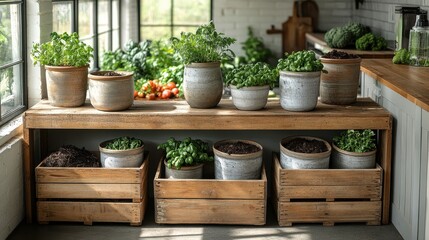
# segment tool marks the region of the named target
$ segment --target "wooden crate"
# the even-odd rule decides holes
[[[154,181],[155,213],[155,222],[162,224],[234,224],[257,225],[264,225],[266,221],[267,179],[264,164],[262,168],[261,179],[255,180],[231,180],[203,179],[165,179],[163,159],[159,162]]]
[[[382,191],[382,168],[378,165],[373,169],[283,169],[280,164],[278,154],[274,152],[272,161],[273,173],[273,200],[278,220],[280,226],[290,226],[294,223],[322,223],[326,226],[331,226],[335,223],[344,222],[365,222],[369,225],[380,225],[381,217],[381,209],[382,203],[381,199]]]
[[[47,223],[51,221],[65,221],[82,222],[86,225],[92,225],[93,222],[127,222],[131,225],[141,225],[143,220],[148,198],[147,189],[149,162],[149,153],[145,152],[144,160],[141,166],[137,168],[75,168],[53,167],[45,167],[37,166],[35,171],[36,179],[37,217],[39,223]]]

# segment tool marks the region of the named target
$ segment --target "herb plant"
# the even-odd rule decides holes
[[[35,65],[39,62],[41,65],[60,66],[71,66],[80,67],[89,65],[90,60],[93,56],[93,48],[80,41],[77,33],[75,32],[69,35],[68,33],[59,34],[53,31],[50,36],[51,37],[51,41],[44,43],[34,43],[32,47],[31,56]]]
[[[143,141],[139,139],[132,137],[118,137],[120,138],[116,138],[109,142],[108,142],[104,148],[114,150],[125,150],[134,149],[143,146]]]
[[[186,65],[192,63],[219,62],[224,59],[230,59],[235,56],[234,52],[228,47],[236,41],[234,38],[226,37],[223,33],[219,33],[216,31],[214,23],[211,21],[207,24],[199,26],[195,33],[190,33],[182,32],[180,38],[173,37],[171,40],[174,48],[181,58],[182,62]]]
[[[256,37],[253,32],[251,27],[248,27],[248,37],[245,42],[242,42],[242,48],[244,51],[246,56],[244,60],[248,63],[267,62],[268,62],[269,58],[273,55],[270,49],[266,48],[261,38]]]
[[[338,136],[334,137],[333,140],[334,144],[339,148],[346,151],[353,152],[368,152],[376,149],[375,138],[374,139],[375,134],[372,130],[368,129],[363,130],[348,130],[343,132]]]
[[[213,157],[207,153],[209,148],[207,143],[199,139],[192,139],[189,137],[183,139],[183,141],[177,140],[175,138],[171,137],[164,143],[161,144],[156,148],[164,150],[166,154],[167,166],[169,168],[173,168],[179,169],[183,166],[190,166],[209,161],[213,161]]]
[[[317,59],[315,53],[312,51],[305,50],[301,51],[298,51],[291,54],[285,53],[285,57],[278,60],[277,69],[280,71],[303,72],[309,72],[322,71],[323,65],[319,59]]]
[[[274,86],[277,81],[278,77],[278,71],[275,69],[271,69],[266,63],[258,62],[259,63],[241,65],[233,69],[226,74],[226,85],[233,85],[237,87],[237,88],[255,86],[262,86],[267,85]]]

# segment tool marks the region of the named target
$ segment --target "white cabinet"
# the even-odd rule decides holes
[[[429,210],[428,212],[429,206],[429,193],[428,189],[429,185],[429,179],[427,175],[429,172],[429,163],[428,165],[429,159],[429,112],[422,110],[422,144],[421,153],[422,175],[421,179],[422,179],[420,202],[421,200],[420,209],[421,219],[426,219],[419,224],[419,239],[425,239],[429,238]]]

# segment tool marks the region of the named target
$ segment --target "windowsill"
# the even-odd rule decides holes
[[[7,123],[0,127],[0,146],[4,144],[14,137],[18,135],[22,135],[23,125],[23,119],[22,115],[19,116],[13,119]]]

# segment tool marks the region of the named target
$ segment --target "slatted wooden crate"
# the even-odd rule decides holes
[[[322,223],[326,226],[330,226],[340,222],[364,222],[368,225],[380,225],[381,218],[382,168],[378,165],[373,169],[283,169],[280,164],[278,154],[274,152],[272,161],[273,173],[273,200],[278,220],[280,226],[290,226],[294,223]]]
[[[166,179],[164,176],[164,167],[163,160],[159,162],[154,181],[155,213],[155,222],[162,224],[232,224],[255,225],[264,225],[266,221],[267,179],[264,165],[262,169],[261,179],[255,180],[219,180],[211,178],[201,179]],[[205,173],[210,172],[208,175],[213,175],[213,173],[205,169]]]
[[[141,225],[143,220],[148,198],[147,189],[149,162],[149,153],[145,152],[144,160],[141,166],[137,168],[78,168],[56,167],[41,167],[42,162],[35,170],[36,180],[37,218],[39,223],[48,223],[52,221],[83,222],[86,225],[92,225],[93,222],[121,222],[130,223],[130,225]]]

